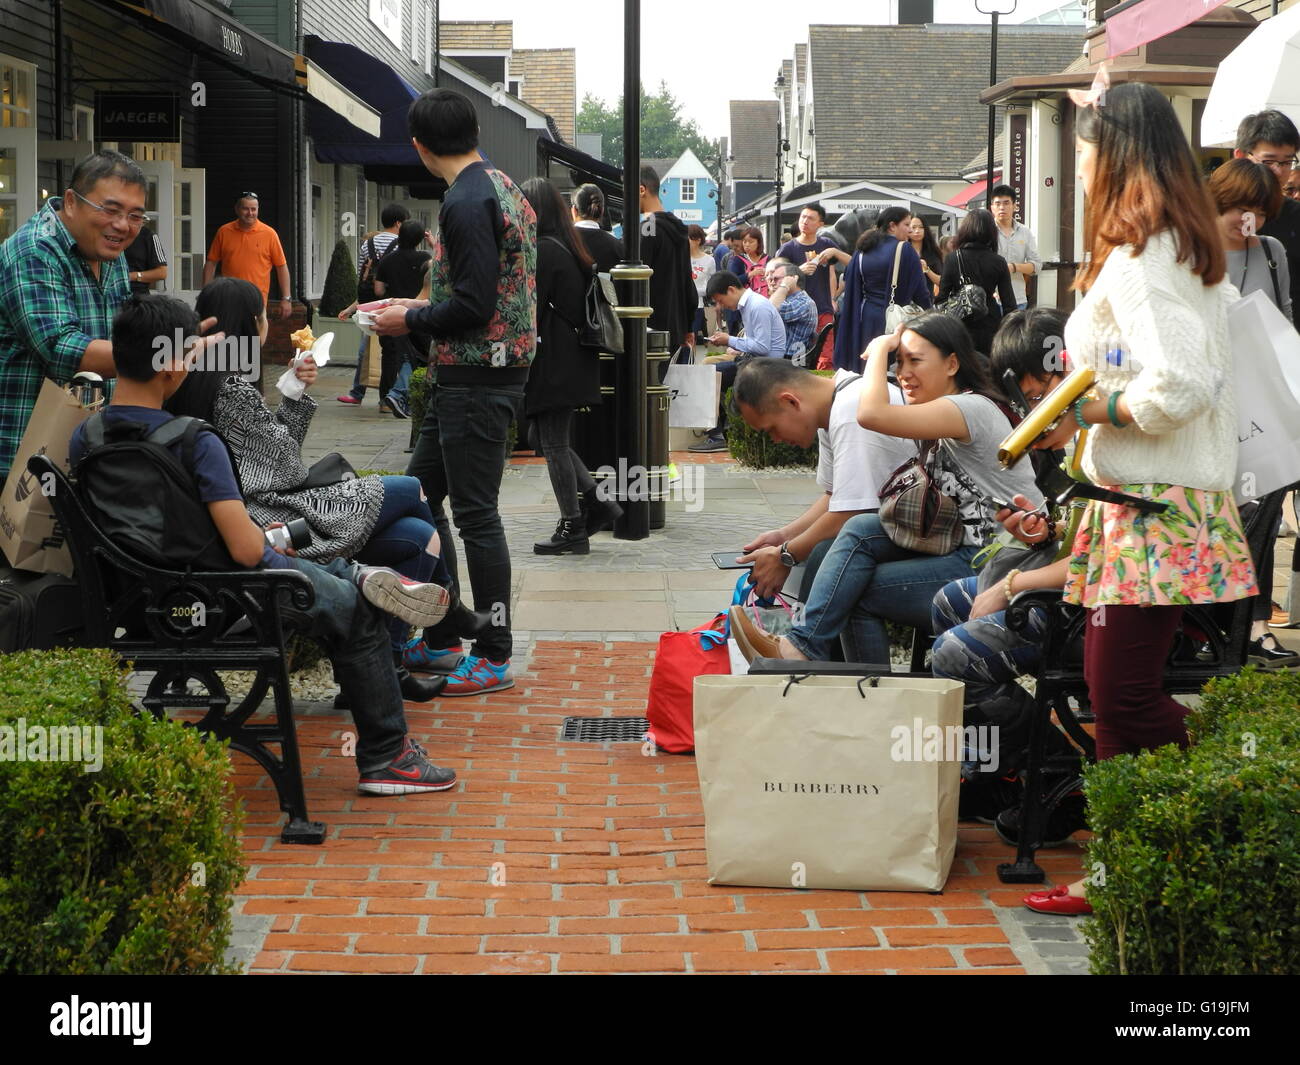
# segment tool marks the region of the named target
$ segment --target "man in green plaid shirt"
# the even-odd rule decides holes
[[[63,384],[83,369],[108,378],[115,374],[109,337],[114,313],[131,296],[124,253],[145,221],[146,179],[134,161],[116,152],[101,151],[77,165],[65,197],[54,197],[0,247],[0,483],[7,476],[45,378]]]

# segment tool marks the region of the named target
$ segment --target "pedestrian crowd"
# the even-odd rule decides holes
[[[1166,98],[1150,86],[1128,82],[1079,112],[1077,134],[1087,256],[1073,285],[1083,298],[1071,314],[1032,305],[1032,282],[1045,266],[1010,185],[997,185],[943,243],[908,207],[887,207],[847,243],[816,202],[802,206],[792,235],[769,253],[758,227],[728,229],[710,249],[706,232],[664,209],[655,170],[640,170],[641,261],[651,267],[649,324],[682,360],[705,346],[730,398],[693,452],[725,451],[728,410],[777,441],[819,447],[816,496],[798,519],[752,537],[744,551],[759,595],[780,591],[794,566],[805,563],[802,617],[774,638],[747,621],[737,635],[751,655],[887,664],[891,623],[934,635],[933,672],[966,682],[967,723],[998,725],[1013,769],[1025,743],[1032,700],[1015,679],[1037,668],[1043,618],[1013,633],[1004,622],[1009,601],[1023,590],[1052,588],[1107,620],[1087,628],[1085,663],[1102,758],[1187,740],[1182,708],[1162,690],[1163,665],[1187,605],[1257,598],[1251,655],[1271,664],[1296,664],[1271,635],[1273,552],[1252,558],[1233,496],[1236,421],[1226,317],[1237,295],[1261,292],[1291,321],[1300,271],[1299,133],[1283,114],[1267,111],[1242,121],[1235,157],[1204,179]],[[380,408],[408,418],[410,371],[429,365],[428,399],[405,476],[354,476],[345,462],[307,467],[300,451],[317,405],[306,392],[318,375],[309,353],[294,364],[299,389],[269,409],[253,375],[204,364],[216,339],[264,342],[272,307],[287,315],[290,280],[282,245],[249,190],[213,239],[195,307],[149,290],[168,270],[144,217],[146,177],[132,159],[106,150],[79,163],[69,184],[0,248],[0,478],[7,476],[42,385],[88,370],[116,382],[95,434],[78,430],[69,457],[79,482],[103,475],[97,440],[149,439],[178,416],[202,420],[196,444],[170,443],[231,567],[293,568],[310,579],[317,599],[302,624],[327,648],[359,734],[356,756],[361,790],[390,795],[450,788],[456,779],[407,734],[402,702],[479,695],[512,687],[511,561],[498,502],[511,424],[529,421],[557,502],[558,524],[536,553],[586,555],[593,535],[621,519],[574,446],[574,410],[600,404],[599,354],[588,316],[601,280],[625,256],[598,186],[583,185],[566,198],[545,178],[516,183],[478,153],[478,118],[465,96],[439,88],[412,102],[408,127],[427,170],[448,184],[434,233],[394,203],[359,245],[356,300],[338,316],[365,314],[381,349]],[[1060,514],[1038,501],[1035,473],[1059,465],[1079,429],[1088,432],[1073,461],[1090,482],[1156,504],[1157,514],[1110,502]],[[1077,368],[1095,371],[1096,396],[1082,396],[1035,445],[1033,460],[1006,468],[998,453],[1012,427]],[[919,539],[890,496],[891,478],[909,465],[931,480],[951,511],[943,542]],[[996,781],[970,776],[965,794],[1014,841],[1019,811],[1000,807]],[[1087,912],[1082,883],[1029,898],[1044,912]],[[301,519],[313,530],[309,547],[271,545],[265,529]],[[364,402],[366,335],[345,405]],[[1056,828],[1065,835],[1083,824],[1081,801]],[[184,350],[160,349],[155,338],[188,337]]]

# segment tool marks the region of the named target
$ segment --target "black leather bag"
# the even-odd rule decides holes
[[[83,597],[75,581],[57,574],[40,574],[19,570],[0,564],[0,653],[9,653],[29,649],[47,650],[55,647],[80,645],[84,628]]]
[[[965,274],[960,251],[956,251],[957,256],[960,286],[955,294],[939,305],[939,310],[962,321],[968,321],[985,317],[988,312],[987,294],[982,286],[971,282]]]
[[[308,468],[307,476],[299,488],[303,489],[322,488],[349,480],[357,479],[358,475],[346,458],[335,451],[324,456]]]

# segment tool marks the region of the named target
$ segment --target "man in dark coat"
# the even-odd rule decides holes
[[[654,271],[649,283],[653,313],[649,320],[649,329],[668,331],[671,351],[677,352],[684,344],[693,348],[694,336],[691,330],[699,297],[692,277],[689,246],[685,224],[673,214],[665,210],[659,197],[660,179],[653,167],[643,166],[640,172],[641,260]]]

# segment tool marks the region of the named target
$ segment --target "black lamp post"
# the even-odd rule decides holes
[[[783,121],[785,81],[783,72],[778,74],[774,89],[778,102],[776,151],[775,196],[775,243],[771,246],[776,250],[782,242],[783,231],[782,226],[783,156],[790,148],[783,135]]]
[[[619,283],[620,307],[616,309],[624,328],[624,353],[616,359],[615,389],[617,454],[626,464],[615,476],[623,486],[646,485],[649,475],[647,424],[647,321],[650,317],[649,280],[653,271],[640,261],[640,111],[641,91],[639,67],[640,31],[640,0],[625,0],[623,124],[623,225],[625,260],[611,270],[612,279]],[[624,513],[613,528],[617,539],[639,540],[649,536],[650,503],[643,493],[636,499],[631,491],[619,493]]]
[[[991,15],[990,88],[997,83],[997,42],[999,19],[1000,15],[1013,13],[1017,5],[1017,0],[975,0],[976,10],[983,14]],[[995,127],[995,104],[990,102],[988,116],[987,145],[987,161],[985,207],[990,210],[991,194],[993,182]]]

